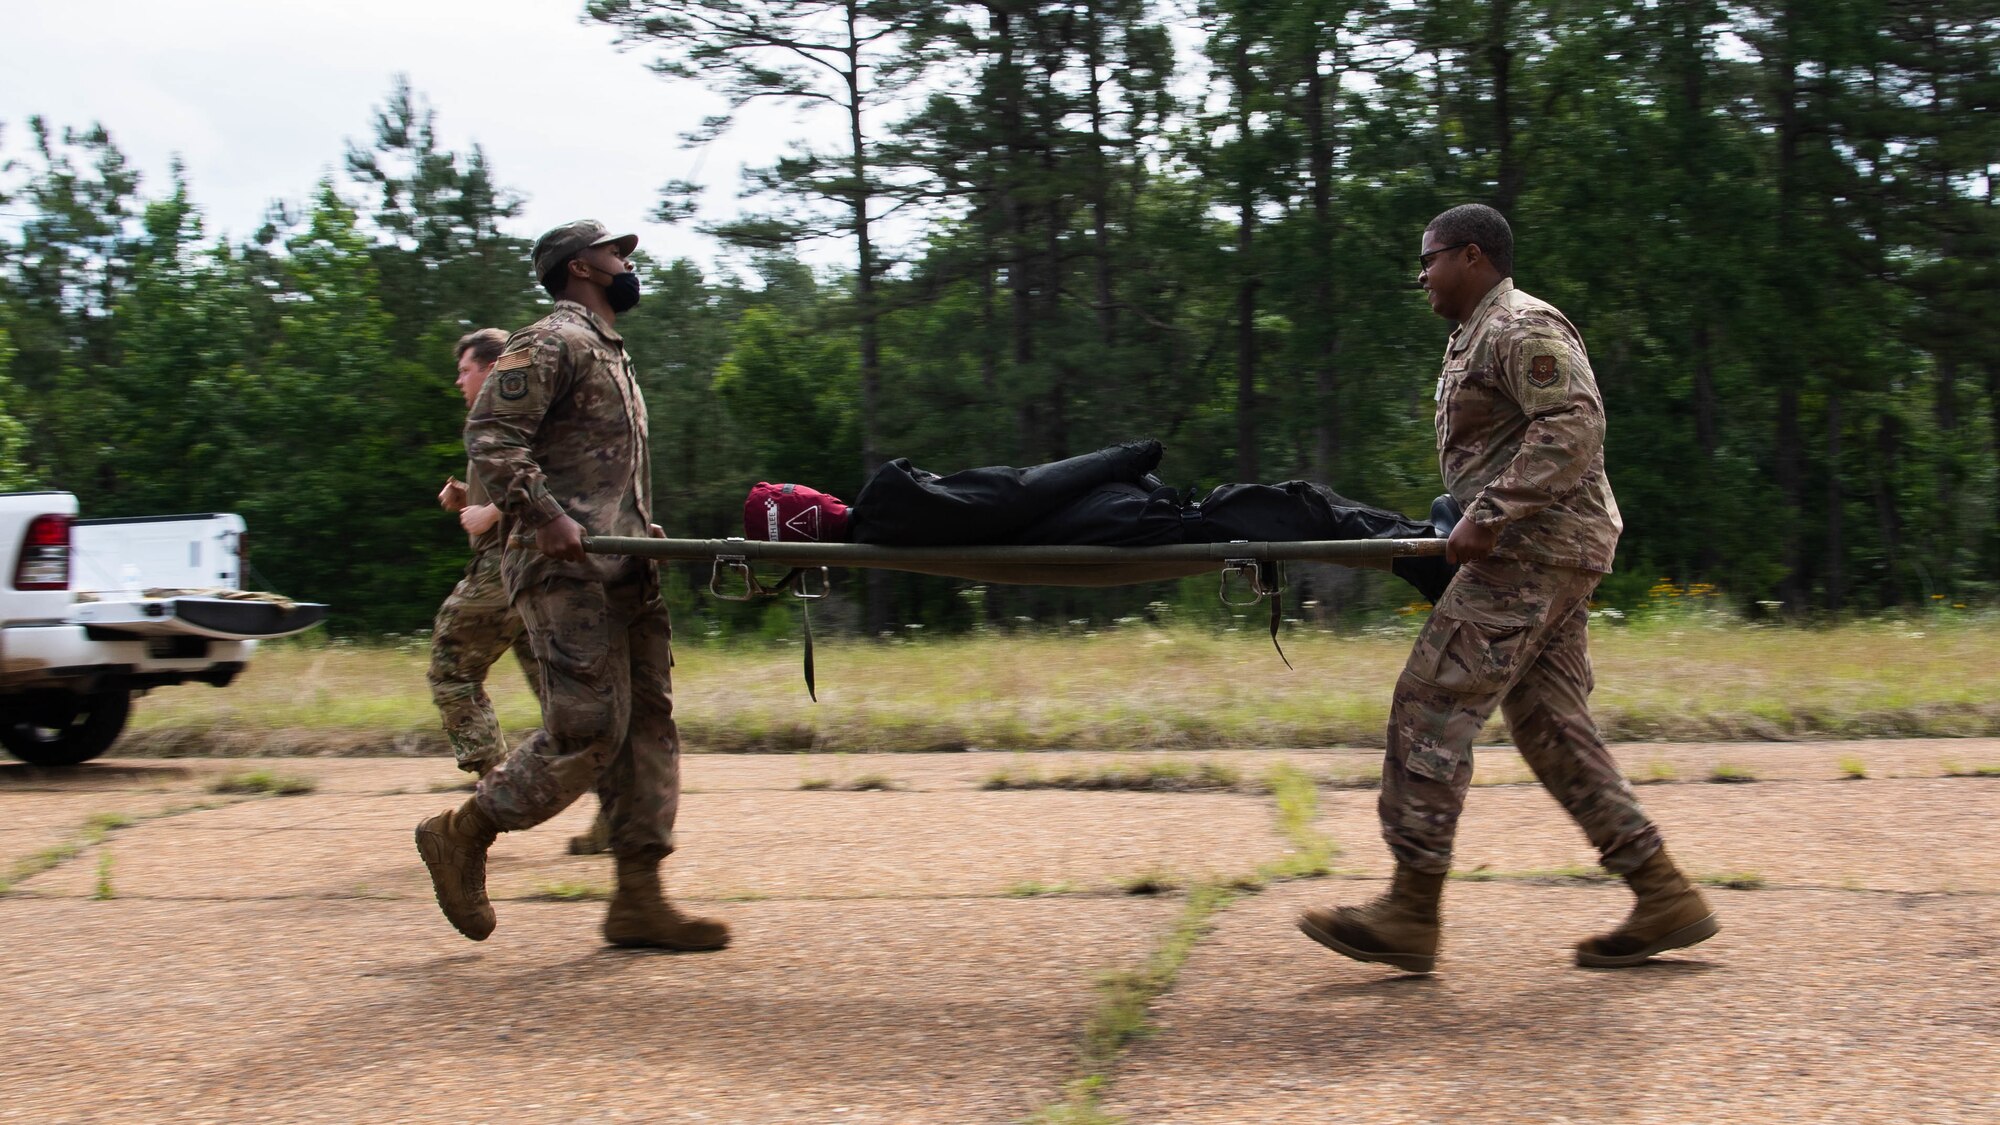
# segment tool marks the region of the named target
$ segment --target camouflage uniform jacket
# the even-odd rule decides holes
[[[625,567],[626,559],[591,555],[581,563],[559,561],[541,554],[532,543],[535,531],[564,513],[581,525],[586,535],[647,536],[651,519],[651,475],[646,408],[621,337],[580,304],[558,300],[553,313],[511,337],[468,416],[465,443],[475,471],[500,508],[510,536],[505,567],[509,590],[517,592],[550,576],[610,581]]]
[[[1494,555],[1609,573],[1622,521],[1603,466],[1604,408],[1580,333],[1555,307],[1516,289],[1510,279],[1502,279],[1450,336],[1436,393],[1436,438],[1444,484],[1477,524],[1501,526]]]

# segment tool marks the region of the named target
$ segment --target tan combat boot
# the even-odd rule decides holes
[[[1434,969],[1440,934],[1439,906],[1446,875],[1425,873],[1398,863],[1389,891],[1362,907],[1316,907],[1301,913],[1297,925],[1304,934],[1330,949],[1359,961],[1384,963],[1411,973],[1430,973]]]
[[[431,874],[436,900],[453,927],[471,940],[484,941],[496,927],[496,916],[486,893],[486,852],[498,834],[498,827],[472,798],[461,806],[420,822],[415,831],[416,846]]]
[[[600,806],[592,825],[586,832],[574,836],[569,840],[567,848],[569,855],[591,855],[604,854],[611,851],[610,840],[611,833],[609,819],[607,810]]]
[[[686,951],[717,950],[729,944],[729,927],[721,921],[682,915],[663,897],[658,870],[659,858],[618,856],[617,861],[617,886],[602,928],[606,941],[617,946],[659,948]]]
[[[1695,945],[1717,934],[1720,926],[1703,895],[1685,878],[1663,847],[1648,858],[1642,866],[1624,877],[1638,898],[1630,914],[1616,930],[1581,941],[1576,946],[1576,964],[1586,967],[1624,967],[1636,965],[1664,951]]]

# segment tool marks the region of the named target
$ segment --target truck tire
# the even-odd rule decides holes
[[[42,695],[0,702],[0,745],[14,756],[31,765],[49,767],[75,766],[100,756],[110,748],[123,730],[131,709],[131,691],[121,689],[82,695]]]

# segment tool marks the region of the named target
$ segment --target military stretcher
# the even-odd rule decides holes
[[[827,595],[831,568],[885,569],[995,584],[1106,587],[1178,579],[1220,569],[1219,597],[1226,605],[1241,607],[1269,600],[1271,640],[1289,667],[1278,641],[1285,562],[1312,562],[1385,569],[1396,559],[1444,555],[1446,542],[1439,538],[1204,543],[1138,547],[1054,545],[1020,546],[889,547],[870,544],[762,541],[738,538],[690,539],[589,536],[583,542],[586,553],[710,564],[710,594],[725,600],[746,601],[789,594],[807,603]],[[816,700],[809,615],[805,622],[805,676],[809,692]],[[755,569],[760,565],[785,568],[783,576],[767,582]],[[817,571],[817,586],[808,577]]]

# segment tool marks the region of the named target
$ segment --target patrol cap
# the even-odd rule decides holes
[[[605,225],[595,220],[578,220],[557,227],[543,234],[534,245],[532,260],[536,278],[543,278],[553,269],[570,258],[592,247],[607,244],[617,244],[621,253],[630,255],[639,241],[635,234],[613,235]]]

